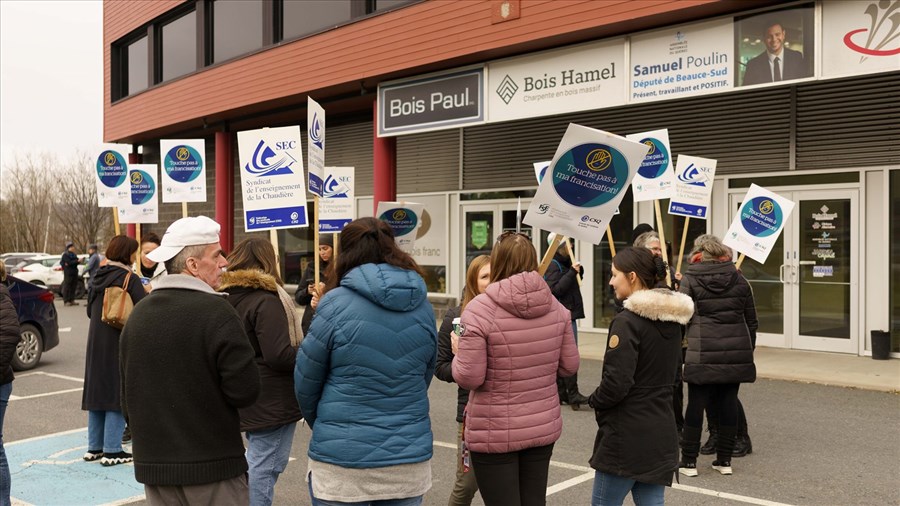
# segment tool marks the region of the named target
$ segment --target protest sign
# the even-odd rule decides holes
[[[118,206],[119,222],[137,224],[144,223],[158,223],[158,210],[159,206],[158,195],[157,165],[151,164],[132,164],[129,168],[129,182],[126,186],[129,190],[129,204]]]
[[[306,199],[306,183],[303,169],[300,128],[294,126],[237,132],[238,142],[245,232],[307,226]]]
[[[162,203],[190,202],[207,202],[206,178],[205,139],[168,140],[163,138],[160,142],[160,153],[162,157],[162,168],[160,176]]]
[[[528,209],[523,223],[594,244],[598,244],[627,188],[648,150],[648,146],[602,131],[574,124],[570,124],[543,179]]]
[[[104,145],[96,158],[96,183],[99,207],[113,207],[129,205],[128,169],[127,156],[131,147],[124,145]]]
[[[424,205],[419,203],[405,202],[379,202],[376,212],[376,216],[387,223],[393,229],[396,241],[400,249],[410,254],[414,253],[415,242],[417,230],[421,223],[421,216],[424,209]]]
[[[326,175],[323,184],[323,198],[319,199],[319,231],[326,233],[338,233],[355,218],[354,179],[354,167],[327,167],[324,171]]]
[[[632,190],[634,202],[671,198],[675,176],[672,170],[672,158],[667,129],[657,130],[627,135],[627,139],[633,140],[648,145],[649,151],[642,162],[632,182]]]
[[[716,160],[686,155],[679,155],[675,169],[676,179],[669,206],[669,214],[702,219],[707,219],[709,205],[716,165]]]
[[[735,216],[723,240],[724,244],[747,256],[761,263],[765,262],[780,234],[794,207],[795,203],[753,183],[744,198],[741,207]]]
[[[308,137],[307,141],[308,157],[308,170],[309,174],[308,191],[320,197],[324,197],[325,165],[325,111],[312,97],[307,97],[307,119]]]
[[[543,162],[534,162],[533,165],[535,173],[536,178],[539,184],[540,184],[550,165],[552,161],[545,161]]]

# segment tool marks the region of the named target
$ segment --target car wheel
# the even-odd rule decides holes
[[[34,368],[39,363],[43,349],[43,339],[39,330],[34,326],[30,324],[21,324],[20,329],[21,339],[16,348],[12,361],[12,366],[14,370],[19,371],[28,370]]]

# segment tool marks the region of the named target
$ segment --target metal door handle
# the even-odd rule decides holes
[[[784,270],[787,265],[782,263],[779,269],[779,277],[780,281],[784,284],[786,283],[784,276]]]
[[[812,260],[809,260],[805,261],[798,261],[799,265],[816,265],[816,261]]]

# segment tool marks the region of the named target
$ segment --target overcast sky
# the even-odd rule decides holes
[[[71,1],[35,0],[0,0],[0,151],[4,165],[14,151],[40,150],[52,152],[65,159],[77,149],[91,150],[102,141],[102,72],[102,0]]]

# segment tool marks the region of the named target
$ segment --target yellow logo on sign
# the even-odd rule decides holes
[[[104,161],[107,165],[111,166],[115,164],[117,161],[116,155],[114,153],[108,152],[105,156]]]
[[[595,149],[588,154],[585,160],[587,167],[591,170],[597,172],[602,171],[610,167],[612,162],[612,157],[609,151],[605,149]]]
[[[405,210],[399,209],[401,210],[396,210],[392,215],[393,219],[398,221],[406,219],[407,214]]]
[[[181,147],[177,149],[176,154],[176,158],[181,161],[185,161],[189,158],[190,154],[189,150],[185,147]]]
[[[774,203],[770,200],[765,200],[760,203],[759,207],[759,211],[764,214],[768,214],[772,213],[774,209]]]
[[[652,140],[647,140],[643,142],[645,143],[644,144],[651,148],[647,154],[648,156],[652,154],[656,151],[656,146],[653,142]]]
[[[131,183],[137,185],[135,184],[140,184],[143,182],[143,178],[140,172],[132,172],[131,177]]]

